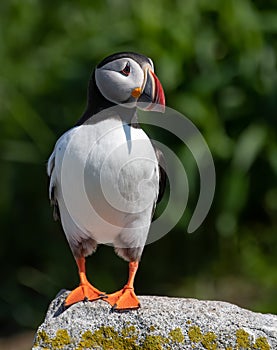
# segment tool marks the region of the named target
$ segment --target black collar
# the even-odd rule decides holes
[[[74,126],[79,126],[85,123],[89,119],[100,112],[108,108],[114,107],[115,114],[119,116],[125,122],[130,125],[138,124],[137,119],[136,107],[132,108],[127,108],[116,104],[107,100],[100,92],[96,84],[95,75],[95,70],[94,70],[88,84],[87,103],[86,109],[81,117]]]

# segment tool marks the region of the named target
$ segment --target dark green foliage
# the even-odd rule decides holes
[[[187,212],[176,228],[164,238],[145,249],[136,284],[138,293],[219,299],[234,302],[257,311],[277,312],[276,286],[277,226],[277,77],[276,63],[277,43],[277,9],[274,1],[247,0],[125,1],[121,0],[91,1],[69,1],[9,0],[0,3],[0,154],[1,276],[0,299],[0,330],[3,335],[26,327],[35,328],[42,319],[48,303],[61,288],[72,288],[78,283],[75,265],[59,224],[53,222],[47,196],[47,181],[45,166],[56,139],[78,119],[85,107],[87,81],[94,66],[106,55],[123,50],[132,50],[146,54],[155,61],[156,70],[165,90],[168,105],[188,116],[202,132],[212,152],[216,166],[217,178],[216,196],[208,217],[197,232],[192,235],[186,234],[187,223],[195,206],[198,194],[198,182],[197,169],[187,149],[174,138],[154,130],[155,138],[173,148],[183,162],[187,171],[191,190]],[[127,272],[127,264],[117,258],[109,247],[100,247],[98,252],[88,260],[89,277],[97,287],[110,292],[123,286]]]

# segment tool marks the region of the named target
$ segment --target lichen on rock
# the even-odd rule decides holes
[[[44,322],[38,329],[34,343],[33,350],[49,350],[64,349],[85,350],[89,349],[104,350],[110,349],[135,350],[162,350],[166,349],[175,350],[183,349],[212,350],[243,350],[247,349],[260,350],[277,349],[277,316],[260,314],[249,311],[228,303],[187,299],[148,296],[140,297],[142,304],[141,309],[124,313],[111,312],[110,306],[101,300],[93,302],[85,302],[76,304],[66,309],[62,306],[68,292],[60,295],[51,303]]]

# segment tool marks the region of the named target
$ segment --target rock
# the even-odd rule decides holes
[[[112,349],[135,350],[147,349],[151,350],[160,349],[207,349],[213,350],[258,349],[262,350],[277,349],[277,315],[255,313],[226,302],[212,301],[201,301],[193,299],[175,298],[151,296],[143,296],[139,297],[142,305],[141,309],[122,313],[112,312],[109,304],[101,300],[90,302],[78,303],[65,310],[63,306],[64,301],[69,292],[65,290],[51,302],[44,322],[37,330],[32,350],[45,349]]]

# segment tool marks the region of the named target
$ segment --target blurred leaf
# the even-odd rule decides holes
[[[32,143],[23,141],[8,140],[2,142],[2,151],[1,158],[5,160],[12,161],[26,162],[37,163],[41,161],[41,157],[36,147]]]
[[[48,127],[46,123],[42,120],[36,112],[30,105],[24,97],[18,93],[13,92],[13,96],[12,100],[8,102],[6,107],[10,113],[10,114],[19,124],[33,140],[37,146],[42,155],[46,156],[49,152],[49,147],[48,145],[53,143],[54,139],[54,135]]]
[[[240,136],[238,140],[234,151],[233,162],[233,166],[238,168],[246,172],[248,171],[252,164],[255,160],[257,156],[262,149],[264,145],[266,140],[267,132],[264,126],[260,125],[254,125],[249,126]]]

